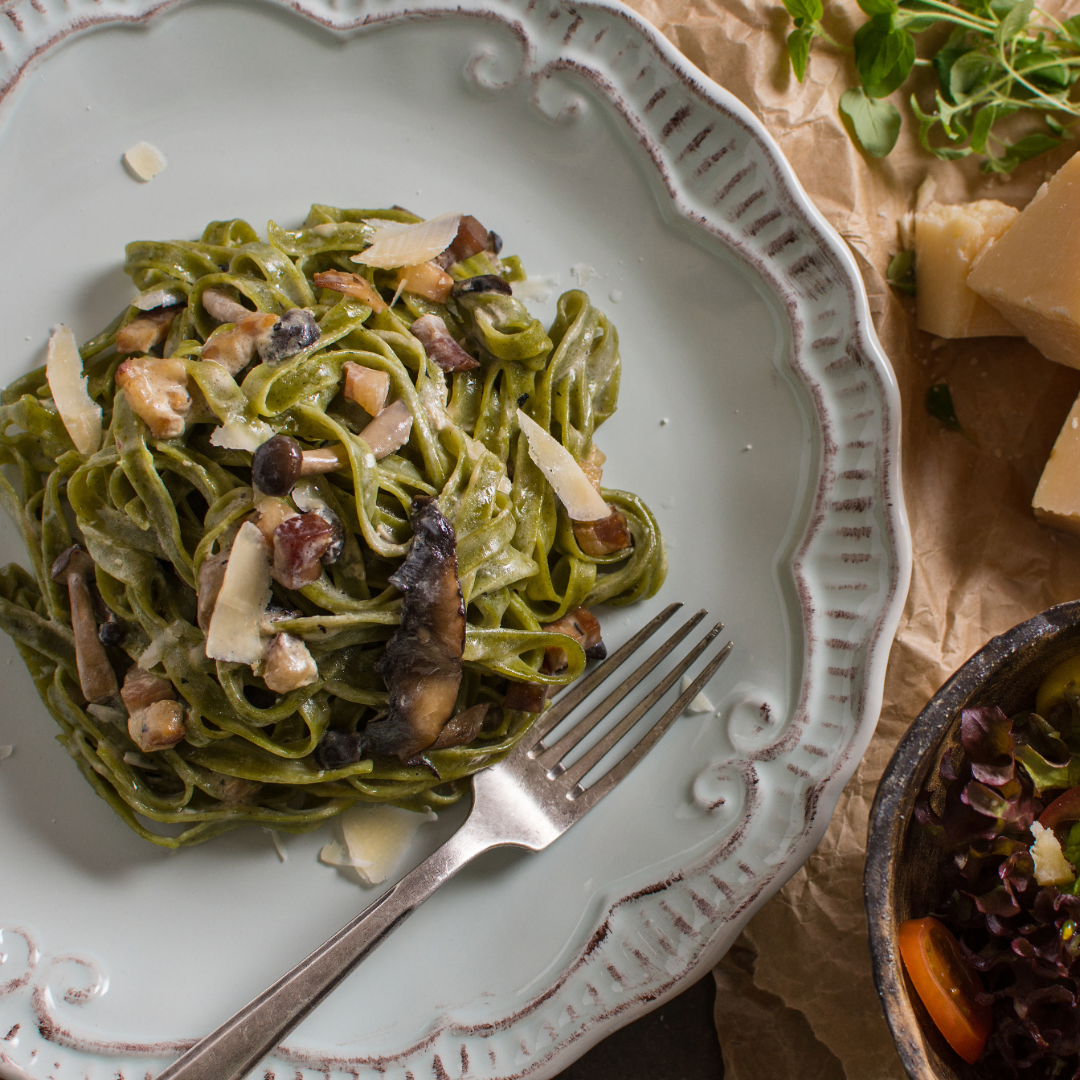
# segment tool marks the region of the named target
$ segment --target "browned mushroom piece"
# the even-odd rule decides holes
[[[236,375],[254,359],[259,346],[269,341],[271,333],[279,321],[277,315],[261,312],[253,312],[244,316],[229,330],[211,337],[204,346],[200,358],[205,361],[213,361],[223,366],[231,375]]]
[[[52,579],[67,585],[80,686],[88,702],[104,705],[118,695],[118,683],[98,633],[91,590],[95,567],[92,558],[78,545],[73,545],[58,556],[51,568]]]
[[[120,364],[116,373],[116,383],[122,390],[129,405],[146,423],[155,438],[167,439],[174,438],[184,433],[192,405],[192,399],[187,389],[188,373],[183,361],[173,358],[159,358],[150,356],[128,358]]]
[[[279,633],[273,639],[268,649],[263,674],[264,681],[270,690],[278,694],[283,694],[315,682],[318,677],[318,668],[306,645],[300,638],[288,633]]]
[[[152,348],[165,340],[168,335],[173,320],[184,305],[157,308],[143,313],[116,332],[116,350],[121,355],[149,352]]]
[[[482,728],[490,707],[490,703],[479,703],[456,714],[446,723],[435,742],[426,749],[433,750],[445,749],[468,744],[476,738]]]
[[[600,624],[591,611],[584,607],[579,607],[555,622],[542,627],[547,631],[566,635],[579,643],[589,659],[605,659],[606,649],[602,640]],[[569,665],[569,659],[565,649],[558,646],[550,646],[545,651],[545,656],[541,669],[545,674],[556,674],[566,669]]]
[[[318,579],[322,572],[321,559],[335,541],[335,531],[332,523],[314,510],[287,518],[273,532],[273,578],[287,589],[297,590]]]
[[[616,510],[606,518],[593,521],[572,521],[573,531],[579,547],[585,554],[595,558],[611,554],[632,547],[633,539],[627,524],[626,516]]]
[[[403,593],[400,627],[394,632],[374,670],[385,679],[391,705],[387,715],[369,723],[364,733],[365,751],[397,756],[405,762],[435,743],[453,712],[462,675],[465,634],[465,609],[457,572],[456,533],[440,511],[435,497],[419,497],[413,501],[411,516],[414,536],[408,555],[389,581]]]
[[[235,323],[253,313],[223,291],[210,288],[203,291],[201,299],[203,306],[209,315],[220,323]]]
[[[431,359],[444,371],[450,372],[471,370],[480,366],[479,361],[466,352],[451,335],[443,319],[437,315],[427,314],[415,320],[411,327],[411,333],[421,341],[427,355]]]
[[[495,235],[489,231],[472,215],[465,215],[460,219],[458,231],[448,250],[455,261],[462,261],[486,250],[497,254],[498,243]]]
[[[131,712],[128,721],[128,733],[140,750],[147,753],[171,748],[183,740],[185,733],[183,721],[183,706],[176,700],[164,699]]]
[[[508,681],[504,702],[504,708],[512,710],[537,713],[542,711],[546,702],[552,687],[546,684]]]
[[[215,604],[223,583],[228,559],[228,552],[224,551],[206,556],[200,566],[197,581],[197,624],[204,633],[208,633],[209,627]]]
[[[388,306],[374,287],[364,278],[357,274],[334,270],[314,273],[313,280],[316,287],[329,289],[357,299],[370,307],[375,314],[385,311]]]
[[[171,682],[140,667],[136,664],[129,668],[125,676],[124,683],[120,691],[120,695],[130,714],[163,700],[171,700],[176,698],[175,688]]]

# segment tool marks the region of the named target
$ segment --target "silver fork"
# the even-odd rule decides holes
[[[643,700],[574,763],[565,767],[561,761],[706,617],[700,609],[606,698],[549,747],[543,740],[682,606],[671,604],[542,715],[508,757],[473,777],[473,807],[465,823],[448,841],[309,956],[212,1033],[195,1044],[159,1075],[158,1080],[240,1080],[372,951],[445,881],[479,854],[496,847],[515,846],[538,852],[550,844],[588,811],[641,761],[725,661],[733,646],[730,640],[672,705],[616,764],[585,788],[581,782],[657,702],[720,633],[724,624],[716,624]]]

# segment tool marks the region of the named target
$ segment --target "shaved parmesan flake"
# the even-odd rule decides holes
[[[435,814],[430,811],[424,814],[402,809],[391,805],[361,805],[348,810],[341,818],[347,853],[337,844],[328,844],[320,854],[320,859],[333,865],[353,866],[364,883],[373,885],[381,883],[395,870],[407,852],[417,830],[425,822],[437,820]],[[328,855],[333,856],[340,861],[331,861]],[[333,847],[338,851],[327,851]]]
[[[144,670],[150,670],[164,659],[165,649],[179,640],[179,627],[174,622],[163,631],[154,637],[138,659],[138,666]]]
[[[407,225],[396,223],[388,223],[376,228],[371,246],[351,258],[353,262],[384,269],[414,266],[428,261],[445,250],[456,237],[461,213],[447,213],[423,222]]]
[[[330,841],[321,848],[319,854],[319,860],[327,865],[338,867],[352,867],[359,870],[370,864],[358,862],[350,856],[341,842],[337,841]]]
[[[140,293],[132,302],[134,307],[142,311],[148,311],[175,305],[184,301],[186,297],[182,290],[155,289]]]
[[[711,712],[715,711],[715,707],[707,696],[703,692],[699,692],[691,701],[688,705],[685,711],[686,713],[697,714]],[[689,689],[693,681],[689,675],[684,675],[680,684],[680,693],[684,692]]]
[[[210,659],[252,664],[262,658],[265,645],[260,629],[260,622],[271,596],[270,560],[265,540],[257,525],[249,521],[243,524],[233,542],[220,592],[215,604],[206,640],[206,655]]]
[[[514,297],[523,301],[532,301],[543,304],[549,300],[560,283],[558,275],[551,276],[535,275],[523,281],[512,282],[512,293]]]
[[[83,373],[83,363],[72,331],[62,324],[55,328],[48,345],[46,372],[50,391],[64,425],[79,452],[90,456],[100,448],[102,433],[102,409],[90,397],[87,391],[87,381]]]
[[[167,160],[160,150],[148,142],[140,142],[127,150],[123,156],[123,162],[132,176],[142,182],[147,182],[152,179],[166,167]]]
[[[529,456],[544,475],[565,507],[570,518],[577,521],[594,521],[609,517],[613,512],[568,450],[519,408],[517,412],[518,421],[527,439]]]
[[[1074,881],[1075,870],[1065,858],[1059,843],[1053,831],[1042,826],[1036,821],[1031,824],[1031,831],[1036,840],[1030,849],[1034,864],[1036,882],[1041,886],[1065,884]]]
[[[249,421],[233,418],[217,428],[211,433],[210,440],[211,445],[222,448],[252,452],[273,436],[274,430],[260,420]]]

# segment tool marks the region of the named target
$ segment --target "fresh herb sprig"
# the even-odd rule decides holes
[[[919,123],[919,140],[925,148],[943,160],[955,160],[973,154],[982,156],[985,172],[1009,173],[1021,162],[1059,146],[1068,135],[1067,124],[1080,115],[1080,105],[1072,99],[1072,90],[1080,75],[1080,15],[1061,21],[1034,7],[1032,0],[857,0],[869,20],[856,31],[852,45],[860,86],[845,91],[839,104],[859,144],[872,156],[885,157],[895,145],[902,123],[897,107],[884,99],[900,88],[915,68],[932,67],[938,80],[932,109],[924,111],[913,94],[910,103]],[[822,27],[823,0],[782,0],[796,27],[786,41],[793,69],[800,83],[805,76],[811,44],[816,37],[843,49]],[[916,57],[915,35],[943,24],[952,28],[946,41],[929,60]],[[1000,122],[1019,113],[1028,113],[1041,127],[1010,142],[1001,132]]]

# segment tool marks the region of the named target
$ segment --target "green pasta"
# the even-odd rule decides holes
[[[0,626],[14,639],[65,746],[86,779],[138,835],[169,848],[199,842],[248,822],[299,833],[361,801],[438,808],[460,798],[472,773],[507,754],[538,714],[504,704],[508,689],[558,687],[577,679],[587,662],[581,642],[548,627],[584,606],[628,603],[656,594],[666,575],[664,545],[652,513],[636,495],[604,488],[601,496],[629,531],[630,545],[594,554],[530,453],[516,416],[520,407],[580,462],[595,461],[593,433],[616,409],[620,367],[617,331],[581,290],[564,293],[548,330],[511,294],[509,283],[526,279],[517,258],[500,257],[497,237],[482,249],[428,262],[458,284],[441,300],[403,286],[405,272],[359,264],[351,258],[370,247],[379,222],[420,223],[402,210],[346,210],[316,204],[298,231],[269,224],[265,242],[244,220],[213,222],[198,241],[140,241],[127,245],[125,267],[141,297],[80,351],[89,396],[103,412],[101,449],[77,450],[43,367],[13,382],[0,396],[0,500],[25,542],[29,570],[14,563],[0,570]],[[415,511],[430,496],[456,535],[457,572],[466,614],[463,666],[454,713],[487,704],[482,725],[467,741],[400,758],[375,752],[332,768],[318,750],[328,733],[362,733],[388,711],[389,691],[377,665],[401,619],[403,595],[390,580],[410,552]],[[309,520],[298,492],[335,528],[335,559],[324,558],[314,578],[287,588],[274,570],[271,634],[299,640],[318,669],[309,682],[281,693],[267,687],[265,664],[208,659],[201,589],[248,523],[269,513],[252,481],[253,449],[272,435],[289,435],[304,451],[340,447],[340,467],[309,476],[277,509]],[[120,699],[87,703],[67,587],[54,577],[54,563],[76,543],[93,558],[93,596],[109,662],[121,682],[135,662],[169,683],[182,713],[182,739],[160,750],[139,749]],[[408,441],[377,459],[362,435],[371,417],[342,391],[352,365],[389,376],[388,400],[407,410]],[[275,325],[315,329],[278,355],[262,351],[235,373],[206,355],[231,346],[238,322],[220,320],[222,297]],[[424,316],[436,316],[476,365],[448,373],[410,328]],[[169,378],[186,411],[164,435],[138,398],[164,383],[131,383],[131,372]],[[160,315],[160,339],[135,352],[117,342]],[[324,283],[345,276],[365,282],[350,293]],[[546,657],[560,648],[566,666],[552,668]]]

